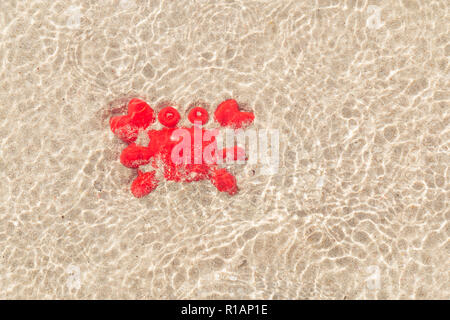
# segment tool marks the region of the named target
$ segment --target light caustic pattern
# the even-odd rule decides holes
[[[378,1],[328,0],[169,1],[113,0],[83,1],[0,1],[0,181],[0,298],[224,298],[312,298],[449,298],[449,224],[449,65],[450,47],[448,39],[449,1],[389,0]],[[219,191],[209,179],[187,184],[164,180],[148,195],[136,200],[129,191],[137,173],[119,162],[124,143],[109,130],[109,118],[127,113],[123,106],[136,96],[150,103],[156,114],[165,106],[175,107],[180,114],[179,127],[190,127],[189,112],[195,105],[206,109],[211,119],[205,129],[219,128],[212,119],[217,105],[231,97],[256,116],[248,129],[277,129],[279,133],[279,170],[264,170],[257,162],[224,166],[236,179],[239,192],[233,195]],[[149,128],[163,129],[157,119]],[[146,145],[144,134],[135,143]]]

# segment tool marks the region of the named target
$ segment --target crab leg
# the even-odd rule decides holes
[[[235,129],[244,128],[251,124],[255,117],[253,112],[245,112],[240,110],[237,102],[233,99],[228,99],[219,104],[214,114],[215,119],[221,126],[234,128]]]
[[[155,154],[152,152],[151,148],[137,145],[134,143],[132,143],[122,151],[120,158],[120,162],[125,166],[129,168],[137,168],[142,165],[148,164],[150,162],[150,158]]]
[[[238,190],[236,182],[236,178],[229,172],[225,169],[224,168],[220,168],[213,171],[211,175],[210,179],[213,184],[218,190],[222,192],[226,192],[231,195],[232,195],[236,194]]]
[[[131,191],[133,195],[137,198],[141,198],[141,197],[145,196],[151,192],[157,187],[158,183],[158,181],[155,176],[155,171],[145,172],[138,170],[138,175],[132,183],[131,187]]]

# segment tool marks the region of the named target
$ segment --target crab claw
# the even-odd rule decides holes
[[[132,123],[136,126],[140,128],[145,129],[151,124],[155,121],[155,115],[153,110],[145,101],[135,98],[129,101],[128,108],[128,115],[130,116]]]
[[[244,128],[251,124],[254,120],[255,116],[253,112],[244,112],[239,110],[239,106],[235,99],[226,100],[219,104],[214,114],[216,121],[222,126],[231,127],[235,129]]]
[[[137,139],[139,128],[135,126],[131,123],[129,115],[123,116],[118,116],[110,118],[110,127],[112,132],[123,141],[127,143],[131,143]]]
[[[112,132],[122,140],[127,143],[130,143],[136,141],[138,134],[140,129],[145,129],[151,124],[155,121],[155,116],[153,111],[148,104],[144,101],[137,99],[132,99],[128,105],[128,113],[127,115],[111,117],[110,122],[110,127]]]

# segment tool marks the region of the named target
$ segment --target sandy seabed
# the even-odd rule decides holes
[[[450,299],[449,154],[449,54],[449,1],[351,1],[324,0],[310,1],[171,1],[105,0],[97,1],[0,1],[0,180],[0,299],[180,299],[184,298],[313,299]],[[232,97],[257,114],[253,129],[273,128],[280,131],[280,167],[276,174],[262,174],[256,166],[244,165],[233,168],[241,191],[235,196],[219,193],[208,181],[186,184],[163,182],[153,193],[142,199],[133,198],[128,188],[136,172],[121,165],[118,160],[123,144],[110,132],[108,122],[113,110],[132,97],[144,98],[157,110],[161,101],[175,102],[185,124],[188,107],[195,101],[205,101],[211,114],[220,101]]]

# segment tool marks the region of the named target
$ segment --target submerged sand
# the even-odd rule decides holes
[[[362,299],[449,298],[449,135],[449,1],[333,1],[141,1],[135,0],[67,1],[13,1],[0,1],[0,181],[0,298],[127,299],[235,298],[258,299]],[[262,174],[257,166],[235,166],[240,192],[233,197],[219,192],[207,181],[188,184],[164,182],[146,198],[133,199],[128,186],[137,173],[122,166],[117,159],[124,145],[109,131],[108,120],[114,110],[133,96],[146,99],[155,108],[164,101],[175,102],[184,122],[191,103],[205,101],[211,114],[220,101],[232,97],[257,114],[253,129],[273,128],[280,131],[280,168],[276,174]]]

